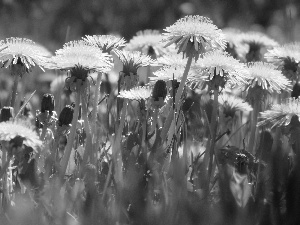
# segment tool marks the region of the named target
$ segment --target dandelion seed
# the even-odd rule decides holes
[[[293,116],[297,116],[300,117],[300,99],[291,98],[287,98],[282,104],[276,104],[271,107],[271,109],[260,113],[260,122],[258,122],[257,126],[262,126],[270,124],[272,128],[276,127],[285,126],[289,125]]]
[[[182,52],[188,56],[191,54],[198,59],[199,55],[210,49],[220,48],[225,49],[226,45],[225,37],[221,30],[216,27],[209,18],[196,15],[193,16],[189,15],[178,20],[172,25],[164,29],[167,33],[162,33],[165,35],[164,42],[167,42],[166,47],[174,43],[175,43],[178,50],[178,53]]]
[[[225,52],[219,51],[212,51],[204,54],[203,58],[199,59],[197,63],[198,66],[197,73],[194,73],[194,75],[188,77],[191,83],[197,84],[200,80],[205,80],[210,84],[216,85],[220,87],[224,87],[227,82],[232,86],[238,86],[247,84],[247,80],[249,73],[244,65]]]
[[[138,100],[138,101],[142,100],[146,100],[150,98],[152,94],[152,89],[148,87],[136,87],[129,90],[127,90],[121,91],[119,95],[118,96],[119,98],[123,98],[131,100]]]
[[[291,89],[291,82],[278,70],[276,68],[273,64],[260,62],[257,62],[253,63],[249,63],[248,65],[248,69],[250,73],[249,80],[249,87],[255,88],[253,87],[258,86],[265,90],[269,92],[276,92],[280,93],[282,91],[290,91]]]
[[[6,68],[12,65],[19,64],[24,65],[26,72],[30,72],[28,71],[37,64],[42,70],[43,68],[44,62],[46,58],[51,56],[51,53],[47,49],[42,46],[37,44],[31,40],[24,38],[11,37],[5,40],[0,41],[0,49],[3,49],[0,53],[0,60]]]
[[[124,39],[124,38],[117,37],[112,35],[97,35],[89,36],[91,35],[87,35],[82,39],[85,41],[90,44],[95,46],[99,48],[104,52],[106,53],[110,53],[112,49],[119,49],[124,47],[126,42]]]
[[[42,146],[42,142],[39,138],[33,127],[28,123],[25,121],[19,120],[15,120],[13,121],[1,122],[0,125],[0,140],[9,142],[10,141],[17,137],[21,137],[23,140],[23,144],[29,147],[31,147],[35,150],[40,147]]]

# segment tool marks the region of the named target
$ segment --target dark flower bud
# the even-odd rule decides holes
[[[72,106],[68,105],[64,107],[59,116],[58,123],[59,127],[60,126],[66,125],[67,126],[72,123],[73,118],[74,108]]]
[[[41,102],[41,113],[45,113],[45,111],[49,111],[49,114],[52,115],[55,105],[55,103],[54,96],[51,94],[44,94]]]
[[[156,102],[157,101],[158,101],[160,97],[164,99],[166,98],[167,93],[167,89],[166,82],[162,80],[158,80],[155,84],[154,88],[153,89],[152,96]]]
[[[300,95],[300,85],[297,81],[293,87],[293,89],[291,93],[291,97],[293,97],[297,99]]]
[[[1,109],[0,122],[5,122],[7,121],[14,116],[14,109],[12,107],[8,107],[6,106]]]

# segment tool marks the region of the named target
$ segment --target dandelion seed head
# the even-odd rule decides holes
[[[112,35],[95,35],[89,36],[91,35],[87,35],[82,39],[85,41],[90,44],[95,46],[101,49],[103,52],[110,53],[111,50],[115,49],[119,49],[123,47],[124,47],[126,42],[124,38],[117,37]]]
[[[45,58],[50,57],[51,53],[45,48],[29,39],[16,37],[12,37],[5,40],[0,41],[0,49],[3,49],[0,53],[0,60],[6,68],[11,65],[19,63],[23,64],[26,68],[27,72],[33,67],[37,65],[42,69],[43,69]]]
[[[181,52],[185,53],[187,50],[188,43],[192,43],[194,50],[199,54],[203,54],[207,49],[211,49],[220,48],[225,49],[226,43],[225,37],[221,30],[216,27],[209,18],[197,15],[193,16],[189,15],[178,20],[172,25],[164,29],[167,33],[162,33],[165,35],[164,42],[167,42],[166,46],[170,45],[174,43],[176,44],[176,48],[178,49],[178,53]]]
[[[121,91],[119,95],[118,96],[119,98],[123,98],[131,100],[146,100],[151,97],[152,93],[152,89],[148,87],[135,87],[129,90],[125,90]]]
[[[56,55],[52,57],[47,66],[49,69],[53,69],[70,70],[74,68],[81,67],[89,72],[99,72],[106,73],[110,71],[113,66],[112,57],[108,54],[103,52],[98,48],[82,40],[77,41],[72,41],[64,44],[63,48],[56,51]]]
[[[268,91],[269,92],[276,92],[280,93],[281,91],[286,90],[286,91],[291,90],[291,82],[278,70],[276,68],[273,64],[260,62],[257,62],[253,63],[249,63],[248,65],[248,69],[250,73],[249,80],[249,87],[259,86],[263,89]]]
[[[40,147],[42,146],[42,142],[39,138],[33,127],[28,123],[26,121],[18,120],[13,120],[15,121],[10,120],[10,121],[0,123],[0,140],[3,141],[10,141],[18,136],[24,139],[23,144],[29,147],[31,147],[35,150]]]

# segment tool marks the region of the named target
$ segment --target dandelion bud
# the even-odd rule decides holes
[[[4,122],[7,121],[14,116],[14,109],[11,107],[4,107],[1,109],[0,122]]]
[[[155,101],[158,101],[160,97],[164,99],[166,98],[167,93],[167,89],[166,82],[162,80],[158,80],[155,84],[152,94],[152,98],[153,97]]]
[[[49,111],[49,114],[52,115],[55,105],[55,103],[54,96],[51,94],[44,94],[42,99],[41,106],[41,113],[45,113],[45,111]]]
[[[59,127],[60,126],[66,125],[67,126],[72,123],[73,118],[74,108],[72,106],[68,105],[64,107],[59,116],[58,123]]]

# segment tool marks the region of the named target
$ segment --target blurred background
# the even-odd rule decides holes
[[[295,41],[300,41],[300,0],[294,0],[172,0],[50,0],[0,0],[0,40],[9,37],[25,37],[43,45],[52,52],[62,47],[65,42],[78,39],[85,35],[102,34],[111,34],[123,36],[127,41],[140,30],[149,29],[157,29],[161,31],[172,24],[178,19],[189,14],[197,14],[211,18],[219,28],[234,27],[245,31],[254,30],[265,32],[280,43]],[[39,69],[34,69],[33,73],[25,76],[25,88],[24,93],[32,92],[38,84],[38,96],[49,91],[50,83],[57,75],[50,72],[44,73]],[[0,99],[2,106],[6,97],[3,90],[10,86],[9,76],[4,75],[9,71],[1,70],[0,83]]]

